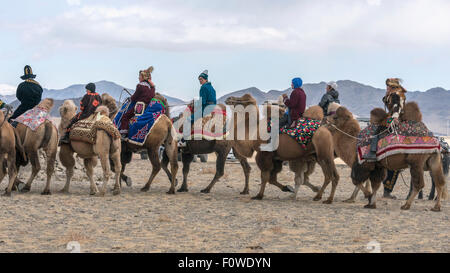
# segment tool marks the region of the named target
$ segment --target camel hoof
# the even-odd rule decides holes
[[[69,192],[67,189],[63,189],[59,191],[59,193],[66,194],[70,193]]]
[[[172,195],[176,194],[175,193],[175,190],[174,189],[170,189],[167,193],[167,194]]]
[[[126,177],[128,178],[125,180],[125,182],[127,186],[127,187],[131,187],[132,185],[132,179],[130,177]]]
[[[256,196],[251,198],[253,200],[262,200],[263,198],[263,196],[259,195]]]
[[[19,190],[21,193],[26,193],[30,192],[31,188],[27,186],[24,186],[23,188]]]
[[[294,190],[291,186],[287,185],[283,187],[282,190],[284,192],[289,192],[294,193]]]
[[[313,201],[317,201],[316,202],[321,200],[322,198],[323,197],[319,197],[317,196],[313,198]]]
[[[439,207],[433,207],[431,210],[431,211],[436,212],[440,212],[441,210],[441,208]]]
[[[249,190],[245,190],[240,193],[242,195],[249,195]]]
[[[202,192],[200,193],[209,194],[210,192],[210,190],[208,189],[204,189],[200,191]]]
[[[178,192],[186,192],[190,191],[186,188],[181,188],[176,191]]]
[[[105,193],[103,192],[98,192],[93,195],[96,197],[104,197],[105,195]]]
[[[409,210],[411,206],[406,204],[402,206],[401,209],[404,210]]]
[[[44,191],[40,194],[43,195],[51,195],[51,194],[50,190],[46,190],[48,191]]]
[[[148,192],[150,188],[148,187],[143,187],[143,189],[142,187],[140,191],[143,192]]]
[[[343,201],[345,203],[355,203],[355,200],[353,199],[348,199]]]
[[[376,209],[376,204],[370,205],[372,204],[367,204],[369,205],[364,206],[364,208],[369,209]]]
[[[331,204],[334,202],[331,200],[327,200],[322,202],[324,204]]]
[[[114,197],[115,196],[120,195],[121,191],[120,189],[114,189],[113,192]]]

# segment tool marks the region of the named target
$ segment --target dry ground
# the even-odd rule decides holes
[[[105,198],[89,197],[89,184],[81,169],[76,171],[69,195],[57,193],[64,185],[64,173],[59,168],[51,187],[54,195],[41,197],[40,192],[44,186],[44,177],[42,171],[28,194],[13,193],[12,198],[0,197],[0,252],[66,252],[67,243],[73,241],[80,242],[81,252],[368,252],[368,242],[378,241],[382,252],[450,252],[450,210],[448,203],[444,202],[441,214],[429,211],[433,204],[429,201],[416,201],[410,211],[400,211],[404,200],[383,200],[379,193],[378,210],[367,210],[362,207],[367,203],[360,195],[355,205],[341,202],[350,196],[353,187],[349,179],[349,167],[339,166],[341,178],[334,204],[328,205],[311,201],[314,195],[309,188],[302,188],[297,201],[292,201],[290,193],[284,193],[272,186],[267,187],[264,201],[251,201],[249,196],[242,196],[238,193],[243,189],[243,173],[239,164],[227,163],[225,177],[217,183],[210,195],[198,193],[212,178],[215,166],[214,162],[204,163],[193,163],[189,180],[190,192],[170,196],[165,193],[169,187],[168,179],[161,171],[148,194],[138,191],[144,185],[150,173],[150,163],[136,158],[126,171],[135,181],[131,188],[124,187],[121,196],[112,196],[110,192]],[[256,165],[252,162],[251,195],[255,195],[259,187],[259,174]],[[394,194],[403,199],[409,190],[400,177]],[[285,167],[279,181],[293,185],[293,174]],[[323,176],[317,169],[311,181],[316,185],[321,185]],[[430,179],[427,173],[426,196],[430,187]],[[102,170],[97,166],[96,176],[100,179]],[[30,169],[25,169],[20,176],[28,176]],[[3,190],[6,185],[6,178],[0,186]],[[404,171],[404,179],[408,181],[409,175]],[[177,176],[181,181],[181,170]]]

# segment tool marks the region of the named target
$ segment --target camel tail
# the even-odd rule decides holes
[[[53,125],[49,122],[45,122],[45,131],[43,140],[40,146],[40,148],[47,147],[49,143],[53,133]]]
[[[448,176],[449,172],[450,164],[450,154],[446,153],[448,154],[444,154],[442,161],[444,176]]]
[[[324,127],[320,127],[315,133],[312,141],[315,148],[318,163],[320,164],[323,169],[325,175],[328,174],[331,180],[339,180],[339,174],[338,174],[334,160],[334,148],[331,134],[328,129]]]

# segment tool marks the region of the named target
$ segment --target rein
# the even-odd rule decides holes
[[[356,140],[361,140],[364,138],[359,138],[351,135],[340,129],[335,125],[331,123],[328,121],[326,121],[325,124],[331,126],[341,133],[347,136]],[[383,134],[390,131],[388,130],[390,130],[392,126],[393,131],[396,132],[395,127],[393,127],[393,123],[390,124],[392,125],[385,130],[381,132],[380,133],[369,137],[371,139]]]

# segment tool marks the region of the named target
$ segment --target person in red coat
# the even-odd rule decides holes
[[[136,106],[129,110],[123,115],[120,127],[119,129],[122,136],[126,138],[128,134],[129,124],[130,119],[134,117],[137,110],[141,115],[144,111],[145,107],[147,107],[150,102],[155,95],[155,85],[152,81],[151,76],[152,70],[153,72],[153,67],[151,67],[146,70],[139,71],[139,84],[137,84],[136,90],[134,94],[130,98],[132,103],[135,102]],[[140,106],[145,106],[141,108]]]
[[[306,107],[306,94],[302,88],[303,82],[301,78],[293,78],[291,86],[293,90],[289,98],[288,98],[286,94],[283,94],[283,100],[284,104],[288,107],[289,115],[289,120],[288,124],[291,128],[296,121],[302,117]]]

